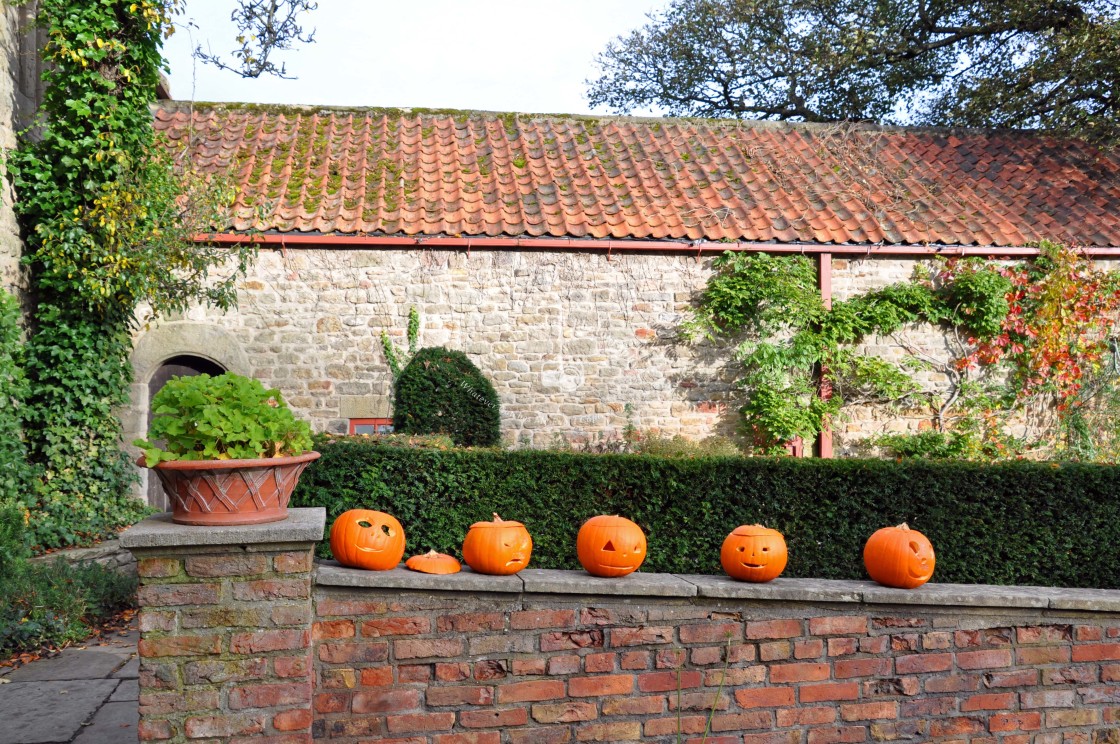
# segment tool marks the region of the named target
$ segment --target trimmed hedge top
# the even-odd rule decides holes
[[[434,347],[418,350],[396,380],[394,406],[394,431],[406,434],[448,434],[458,446],[493,446],[500,442],[500,418],[498,397],[491,383],[462,351]]]
[[[719,457],[683,459],[636,455],[591,455],[549,451],[443,450],[390,447],[359,438],[334,438],[318,443],[322,458],[307,469],[292,500],[294,506],[325,506],[331,518],[351,507],[373,508],[394,514],[406,528],[408,556],[431,549],[457,555],[470,524],[496,513],[525,524],[535,540],[531,568],[576,568],[575,537],[581,523],[595,514],[620,514],[635,520],[648,534],[649,552],[642,571],[718,574],[721,541],[739,524],[761,523],[783,532],[790,550],[785,576],[865,580],[861,551],[866,540],[879,527],[906,522],[929,537],[938,555],[934,582],[944,582],[1120,588],[1120,519],[1117,515],[1120,468],[1099,465],[1018,463],[992,465],[952,462]]]

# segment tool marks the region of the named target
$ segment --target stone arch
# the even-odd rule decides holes
[[[181,358],[195,358],[229,371],[248,376],[251,372],[249,357],[233,334],[221,327],[203,323],[184,321],[157,326],[146,332],[137,340],[130,359],[133,370],[133,382],[130,388],[130,402],[128,410],[122,415],[123,439],[127,450],[134,456],[140,454],[130,443],[135,439],[144,437],[146,433],[150,403],[149,383],[165,363]],[[163,505],[149,499],[148,470],[139,467],[140,481],[133,489],[133,495],[158,507]]]

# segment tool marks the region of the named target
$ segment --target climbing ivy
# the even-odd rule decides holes
[[[758,253],[727,253],[714,261],[715,270],[684,330],[690,339],[735,339],[734,353],[741,370],[738,382],[744,394],[743,429],[756,451],[779,452],[794,438],[809,439],[842,417],[846,407],[863,404],[895,406],[928,413],[933,429],[913,435],[888,435],[876,441],[898,455],[945,458],[1058,457],[1098,460],[1120,460],[1120,347],[1109,332],[1120,309],[1120,276],[1101,271],[1074,250],[1044,240],[1036,258],[1011,265],[971,258],[941,261],[935,271],[918,269],[913,279],[839,301],[826,308],[820,298],[814,266],[806,256],[774,256]],[[899,364],[866,352],[860,345],[872,335],[887,336],[920,322],[941,326],[952,351],[947,360],[911,355]],[[933,369],[949,380],[947,391],[924,390],[912,375],[918,369]]]
[[[191,240],[192,235],[217,223],[219,212],[229,205],[230,191],[220,183],[190,176],[181,156],[155,144],[150,109],[162,64],[160,49],[182,0],[38,0],[37,24],[47,33],[43,51],[46,91],[34,134],[7,158],[17,192],[17,207],[26,229],[26,254],[33,301],[27,347],[27,376],[31,389],[26,408],[26,434],[30,460],[42,470],[38,485],[26,498],[33,541],[42,547],[74,543],[101,536],[138,518],[143,508],[127,496],[134,471],[119,448],[121,425],[114,412],[129,402],[131,329],[148,318],[136,316],[140,307],[152,315],[182,309],[197,301],[223,308],[233,305],[236,280],[252,258],[252,249],[202,247]]]

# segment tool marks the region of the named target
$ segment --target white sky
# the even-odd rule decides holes
[[[176,99],[350,106],[451,108],[544,113],[590,113],[583,82],[594,74],[593,60],[611,39],[644,25],[647,13],[666,4],[667,0],[409,0],[319,0],[318,10],[306,16],[305,28],[316,28],[315,42],[280,55],[294,81],[271,77],[248,80],[191,59],[191,51],[197,43],[228,58],[236,35],[229,18],[232,0],[188,0],[176,34],[166,43],[165,54],[171,66],[171,92]]]

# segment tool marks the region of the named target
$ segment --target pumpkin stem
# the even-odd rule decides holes
[[[897,526],[897,528],[898,529],[905,531],[909,531],[910,529],[908,526],[909,525],[905,522]]]
[[[440,555],[440,553],[439,553],[433,549],[430,549],[428,553],[427,553],[425,557],[435,557]]]
[[[495,522],[501,522],[503,521],[500,517],[496,512],[492,512],[493,520]]]

